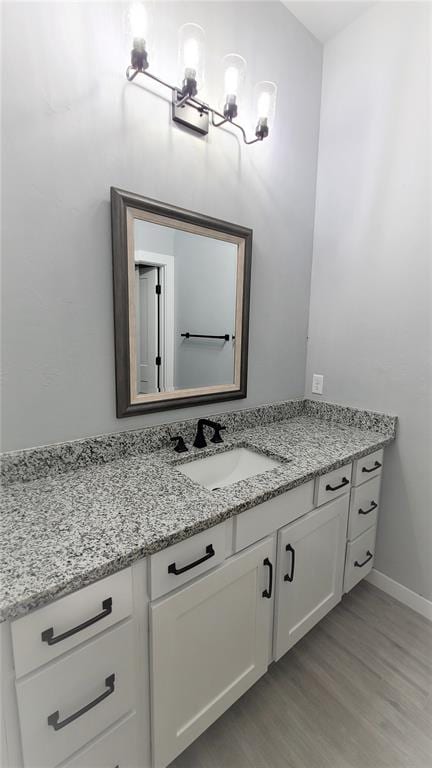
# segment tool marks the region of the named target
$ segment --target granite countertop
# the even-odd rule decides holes
[[[191,449],[188,454],[175,454],[171,447],[130,456],[25,482],[14,482],[5,488],[3,496],[1,559],[2,586],[0,604],[0,621],[16,617],[130,565],[135,561],[214,525],[326,472],[389,444],[395,437],[395,418],[392,428],[374,431],[317,417],[312,412],[226,434],[222,445],[203,450]],[[282,466],[260,475],[217,490],[208,491],[176,470],[178,463],[241,445],[251,447],[282,461]]]

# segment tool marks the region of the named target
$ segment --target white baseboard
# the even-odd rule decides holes
[[[376,569],[372,569],[366,580],[408,607],[432,621],[432,602],[397,582],[381,572],[377,571]]]

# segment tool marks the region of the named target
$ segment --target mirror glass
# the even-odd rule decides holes
[[[144,394],[234,384],[235,321],[236,307],[237,244],[141,220],[134,219],[134,253],[136,296],[136,325],[137,393]]]

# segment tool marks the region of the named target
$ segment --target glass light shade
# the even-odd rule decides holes
[[[254,112],[258,125],[260,122],[269,127],[273,126],[276,108],[277,90],[276,84],[270,81],[261,81],[255,86],[254,93]]]
[[[222,59],[223,75],[223,94],[221,98],[221,103],[225,116],[232,119],[236,117],[238,104],[242,97],[246,73],[246,62],[244,58],[237,54],[228,54]]]
[[[196,79],[198,90],[203,87],[204,80],[205,36],[204,30],[199,25],[192,23],[186,23],[179,30],[179,46],[178,50],[179,64],[179,78],[181,82],[186,78]]]

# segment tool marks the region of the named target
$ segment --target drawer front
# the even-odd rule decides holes
[[[348,532],[348,539],[353,540],[369,528],[377,524],[378,511],[379,507],[380,483],[380,476],[357,487],[353,487],[351,491],[351,495]]]
[[[322,476],[318,477],[315,482],[315,505],[319,506],[345,493],[350,490],[351,482],[352,464],[347,464]]]
[[[353,485],[357,486],[381,474],[383,461],[383,448],[360,459],[358,459],[354,462],[353,477]]]
[[[223,562],[225,558],[226,548],[226,536],[225,523],[222,523],[176,544],[150,557],[150,594],[152,600],[157,598],[179,587]]]
[[[135,704],[133,657],[134,659],[134,624],[132,620],[111,630],[41,670],[17,682],[16,686],[25,768],[53,768],[134,708]]]
[[[19,677],[48,662],[132,614],[132,594],[131,569],[129,568],[71,594],[12,622],[11,627],[16,676]]]
[[[90,747],[83,749],[79,754],[62,766],[62,768],[135,768],[139,765],[137,745],[137,727],[136,716],[133,715],[92,743]]]
[[[370,572],[373,566],[374,559],[376,532],[376,527],[371,527],[352,542],[348,542],[346,556],[344,582],[344,593],[348,592],[362,579]]]
[[[235,551],[239,551],[269,535],[312,510],[313,506],[314,480],[311,481],[238,515],[234,519],[234,541]]]

